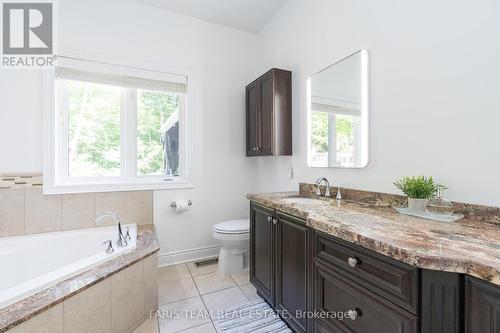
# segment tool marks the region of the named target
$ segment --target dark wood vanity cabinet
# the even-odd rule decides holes
[[[306,226],[304,221],[285,214],[277,213],[258,205],[251,205],[250,232],[250,280],[256,288],[259,295],[263,298],[281,314],[285,322],[296,332],[308,332],[305,312],[310,308],[308,304],[310,297],[308,286],[310,258],[310,246],[309,237],[310,229]]]
[[[266,300],[270,304],[274,306],[275,296],[275,243],[274,239],[275,233],[275,228],[273,224],[274,212],[264,207],[252,204],[250,216],[250,281],[256,288],[260,296]]]
[[[276,286],[275,309],[286,314],[286,322],[290,326],[297,332],[307,332],[307,319],[306,312],[309,308],[308,303],[309,294],[307,289],[309,276],[308,277],[310,252],[309,237],[309,228],[305,225],[305,221],[295,218],[285,214],[277,213],[275,221],[276,233]]]
[[[291,72],[284,70],[274,68],[269,71],[251,83],[246,88],[246,156],[292,155],[292,129],[291,84]]]
[[[251,202],[250,241],[250,279],[260,295],[271,305],[294,332],[407,333],[500,333],[500,287],[482,280],[461,274],[417,268],[394,259],[307,227],[304,220],[259,205]]]
[[[325,265],[315,261],[314,278],[314,310],[331,314],[329,317],[318,319],[324,327],[329,327],[331,332],[359,332],[412,333],[418,332],[418,317],[380,296],[357,284],[347,277]]]
[[[465,332],[470,333],[500,333],[500,288],[497,286],[475,278],[467,276],[465,280]]]

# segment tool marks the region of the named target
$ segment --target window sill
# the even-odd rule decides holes
[[[43,194],[65,194],[86,193],[109,192],[134,191],[152,190],[187,189],[193,189],[194,185],[188,182],[179,180],[175,181],[151,180],[152,181],[130,182],[123,182],[94,184],[90,183],[86,184],[59,184],[57,185],[43,184]]]

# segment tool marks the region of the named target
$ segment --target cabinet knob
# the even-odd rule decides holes
[[[272,220],[273,220],[271,216],[268,216],[267,219],[268,222],[272,222]]]
[[[354,321],[360,314],[359,312],[358,314],[358,309],[353,309],[355,310],[348,310],[347,313],[347,317]]]
[[[355,258],[349,257],[347,261],[349,266],[353,268],[354,268],[359,264],[359,260]]]
[[[273,223],[275,226],[278,222],[278,220],[277,219],[273,219]]]

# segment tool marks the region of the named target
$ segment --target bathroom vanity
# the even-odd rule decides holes
[[[500,242],[500,227],[485,222],[486,217],[478,215],[481,208],[467,208],[475,214],[458,223],[446,224],[397,214],[389,205],[397,204],[402,197],[357,191],[343,193],[348,200],[337,202],[331,199],[315,198],[310,185],[301,184],[301,193],[279,193],[248,195],[250,202],[250,279],[260,295],[280,314],[285,322],[296,332],[464,332],[479,333],[500,332],[500,254],[497,247]],[[499,209],[482,207],[488,215]]]

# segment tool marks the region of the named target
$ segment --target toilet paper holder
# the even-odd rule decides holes
[[[173,201],[172,203],[171,201],[170,207],[175,208],[177,208],[177,205],[175,201]],[[186,201],[188,202],[188,206],[192,206],[192,201],[190,200]]]

